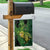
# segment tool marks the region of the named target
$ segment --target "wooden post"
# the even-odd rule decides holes
[[[13,50],[13,20],[8,20],[8,50]]]
[[[4,20],[5,19],[8,19],[8,50],[13,50],[13,19],[17,19],[22,17],[22,15],[13,15],[13,0],[9,0],[9,4],[8,11],[8,15],[3,15]]]
[[[13,19],[8,19],[8,50],[13,50]],[[8,12],[8,15],[12,16],[13,14],[13,0],[9,0]]]

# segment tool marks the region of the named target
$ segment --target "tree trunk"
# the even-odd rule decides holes
[[[40,0],[40,5],[43,5],[43,0]]]

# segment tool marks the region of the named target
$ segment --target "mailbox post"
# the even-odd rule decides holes
[[[8,15],[4,15],[3,19],[4,17],[4,19],[8,19],[8,50],[13,50],[13,19],[15,18],[19,18],[23,15],[14,15],[13,17],[13,0],[9,0],[9,4],[8,7],[9,5],[8,10]]]
[[[31,2],[27,3],[29,2],[25,3],[27,2],[19,3],[21,2],[15,3],[13,3],[13,0],[9,0],[9,1],[8,14],[9,15],[3,15],[3,19],[8,19],[8,50],[13,50],[13,19],[17,19],[22,17],[23,14],[34,14],[34,7],[32,3]]]
[[[13,19],[8,19],[8,50],[13,50]],[[8,7],[9,5],[8,10],[8,15],[12,16],[13,14],[13,0],[9,0],[9,4]]]

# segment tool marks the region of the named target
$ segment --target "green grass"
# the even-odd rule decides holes
[[[31,50],[28,48],[24,48],[26,49],[17,49],[20,50]]]
[[[7,3],[6,0],[0,0],[0,3]]]
[[[35,8],[36,7],[39,7],[50,8],[50,1],[46,1],[48,2],[43,2],[43,5],[40,5],[40,3],[34,3]]]
[[[15,2],[28,2],[28,0],[12,0]],[[0,3],[7,3],[7,1],[5,0],[0,0]]]
[[[15,2],[28,2],[28,0],[12,0]]]

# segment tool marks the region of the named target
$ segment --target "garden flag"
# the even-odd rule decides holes
[[[32,19],[23,19],[19,20],[15,20],[15,47],[18,46],[32,46]]]

